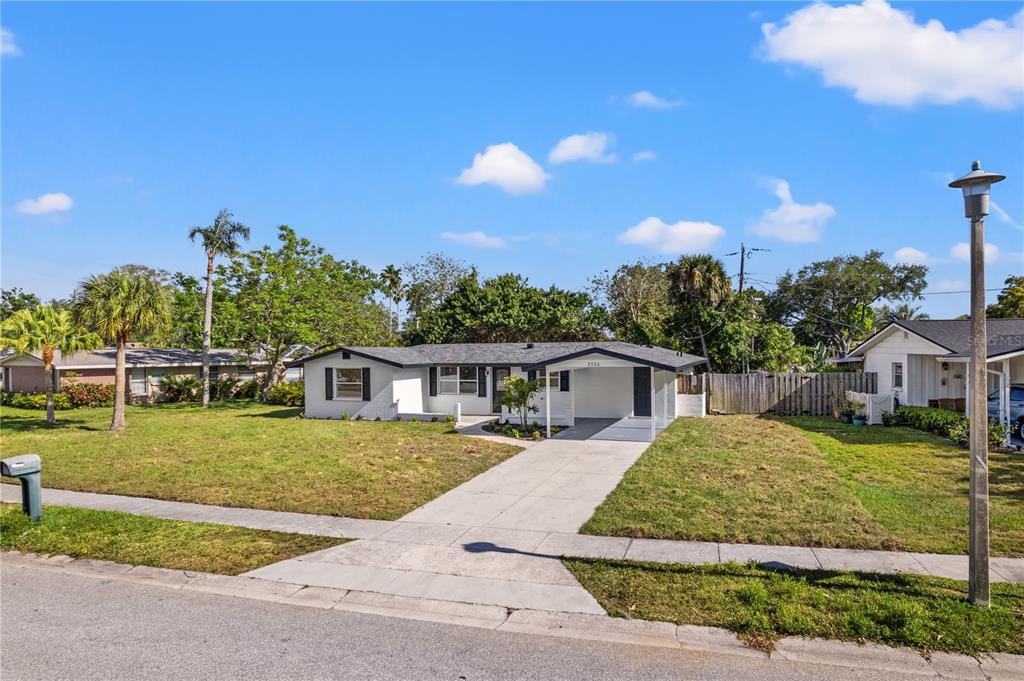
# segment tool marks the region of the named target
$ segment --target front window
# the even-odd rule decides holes
[[[465,366],[461,367],[451,366],[441,366],[439,374],[439,393],[445,395],[477,395],[478,368],[474,366]]]
[[[336,368],[335,395],[335,399],[342,400],[362,400],[363,390],[362,369],[358,368]]]
[[[547,386],[552,389],[559,389],[560,385],[560,372],[555,371],[549,373]],[[543,372],[540,372],[538,379],[540,383],[542,390],[545,386],[544,381],[545,377]]]
[[[903,363],[899,362],[892,363],[892,387],[895,389],[903,389]]]
[[[220,367],[215,365],[210,367],[209,372],[209,377],[210,381],[218,381],[220,378]]]

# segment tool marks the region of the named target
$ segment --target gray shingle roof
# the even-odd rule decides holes
[[[198,350],[175,348],[127,348],[126,353],[126,366],[154,366],[199,365],[202,361],[202,352]],[[113,366],[116,361],[116,348],[104,348],[98,350],[75,353],[63,357],[59,351],[55,353],[54,363],[58,368],[64,366],[95,367],[104,367]],[[212,348],[211,353],[211,365],[246,365],[250,362],[239,349]],[[37,358],[39,353],[30,353]],[[8,358],[3,356],[0,361]]]
[[[595,352],[673,371],[704,362],[703,358],[665,348],[642,346],[615,341],[582,341],[578,342],[524,343],[489,343],[433,344],[404,347],[386,347],[346,346],[311,355],[292,362],[287,366],[298,366],[310,360],[343,351],[402,367],[441,365],[509,365],[531,368],[581,355]]]
[[[946,349],[949,357],[969,357],[971,350],[970,320],[902,320],[892,323],[914,333]],[[988,351],[986,355],[990,358],[1024,350],[1024,319],[1018,318],[1009,319],[989,319],[986,324]],[[890,327],[886,326],[879,333]]]

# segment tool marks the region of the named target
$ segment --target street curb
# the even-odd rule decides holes
[[[597,615],[531,610],[508,610],[498,606],[453,602],[302,585],[244,576],[233,576],[122,564],[110,561],[8,551],[0,553],[0,563],[5,567],[50,571],[101,579],[253,599],[298,606],[339,610],[527,634],[682,650],[792,662],[962,680],[1016,681],[1024,677],[1024,655],[993,653],[978,657],[934,651],[927,659],[914,649],[833,640],[792,637],[780,638],[771,654],[748,646],[727,629]]]

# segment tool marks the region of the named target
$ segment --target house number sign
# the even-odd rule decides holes
[[[587,361],[586,364],[587,367],[599,367],[601,366],[601,362],[599,361]]]

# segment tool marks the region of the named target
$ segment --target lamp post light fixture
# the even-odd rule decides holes
[[[969,487],[969,602],[986,607],[990,604],[989,563],[988,434],[987,381],[987,339],[985,309],[984,257],[984,218],[989,212],[989,196],[991,185],[1004,179],[1003,175],[982,170],[980,161],[973,161],[971,172],[950,183],[949,187],[963,189],[965,217],[970,219],[971,230],[970,249],[971,283],[970,301],[971,337],[971,352],[968,379],[970,392],[968,396],[970,468]]]

